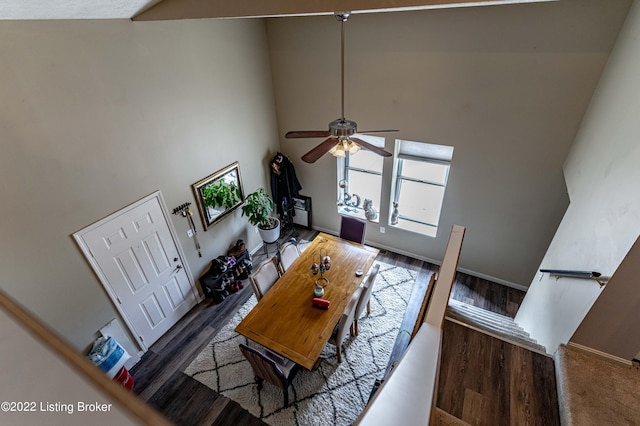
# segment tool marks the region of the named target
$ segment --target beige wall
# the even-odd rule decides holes
[[[93,340],[97,330],[118,314],[72,239],[70,234],[154,191],[161,190],[169,209],[185,202],[194,202],[190,184],[238,159],[246,192],[268,185],[268,161],[279,147],[264,20],[217,21],[202,20],[173,22],[139,23],[124,21],[0,22],[0,188],[1,288],[59,332],[76,348],[83,351]],[[187,221],[181,217],[171,216],[192,271],[196,278],[211,259],[225,251],[229,243],[242,236],[254,248],[259,239],[238,211],[206,233],[195,216],[204,257],[198,258],[192,241],[186,237]]]
[[[579,328],[578,342],[618,356],[624,354],[630,360],[640,347],[639,341],[619,332],[636,313],[640,295],[637,290],[637,275],[631,283],[628,267],[617,277],[619,266],[640,233],[640,143],[638,145],[640,100],[640,44],[637,37],[640,32],[640,5],[636,2],[630,12],[618,39],[565,165],[565,170],[571,203],[540,266],[549,269],[565,269],[597,271],[606,276],[616,274],[616,278],[602,290],[596,283],[583,280],[562,278],[557,281],[545,274],[541,280],[535,279],[515,319],[552,353],[560,343],[567,343],[591,308],[600,317],[609,316],[608,322],[596,324],[592,320]],[[625,339],[629,339],[636,350],[630,350]]]
[[[86,349],[98,329],[118,314],[70,236],[73,232],[156,190],[161,189],[169,209],[193,199],[190,184],[239,159],[246,192],[268,185],[267,161],[280,146],[294,161],[306,195],[313,196],[315,226],[337,231],[339,218],[335,212],[335,161],[325,157],[311,167],[298,159],[315,141],[281,139],[286,130],[323,128],[339,114],[339,29],[332,17],[271,19],[267,24],[268,46],[263,20],[153,22],[106,21],[0,22],[0,189],[1,288],[60,333],[77,349]],[[347,116],[359,122],[360,128],[398,127],[399,137],[456,146],[439,237],[432,239],[389,229],[385,235],[370,227],[369,240],[423,258],[441,259],[452,223],[468,227],[460,267],[513,285],[528,285],[567,206],[561,166],[629,5],[628,1],[570,0],[540,4],[354,16],[347,26]],[[183,218],[172,218],[195,277],[236,238],[243,237],[255,248],[259,240],[238,211],[211,230],[199,233],[204,257],[198,258]]]
[[[637,239],[596,301],[570,340],[573,343],[599,351],[628,361],[635,357],[640,349],[640,332],[637,325],[638,310],[640,306],[640,299],[637,285],[640,274],[640,239]]]
[[[28,403],[27,408],[30,412],[13,411],[2,411],[2,424],[7,425],[97,425],[143,425],[109,394],[98,388],[94,382],[63,358],[54,350],[13,317],[6,313],[4,309],[0,309],[0,330],[4,344],[0,346],[0,358],[4,366],[10,366],[3,374],[3,386],[0,386],[0,397],[1,401]],[[98,404],[106,411],[98,413],[87,411],[85,404]]]
[[[461,269],[524,288],[528,287],[564,213],[568,203],[561,167],[631,2],[583,1],[572,0],[551,3],[351,16],[346,26],[346,116],[359,123],[359,128],[398,128],[398,138],[455,146],[455,150],[437,239],[428,238],[387,227],[383,235],[377,226],[369,226],[367,237],[370,242],[429,259],[441,260],[452,223],[466,226],[467,232],[460,262]],[[322,129],[340,114],[339,24],[331,17],[270,18],[267,23],[281,138],[287,130]],[[327,155],[311,166],[301,162],[300,156],[322,140],[280,140],[284,151],[294,160],[306,194],[313,198],[314,224],[322,229],[337,230],[340,222],[335,210],[335,160]],[[383,224],[388,220],[388,212],[384,206],[380,216]],[[389,193],[391,182],[385,181],[382,196]],[[391,137],[387,139],[387,149],[393,150]],[[391,159],[384,166],[390,169]]]

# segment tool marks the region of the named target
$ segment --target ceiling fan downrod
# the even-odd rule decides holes
[[[344,40],[345,42],[344,28],[344,24],[350,16],[350,12],[346,11],[342,12],[335,12],[335,18],[340,22],[341,30],[341,118],[344,122],[345,118],[344,107],[344,97],[345,75],[345,61],[344,59],[345,55]]]
[[[378,155],[386,157],[392,156],[392,154],[379,147],[353,135],[357,135],[357,125],[355,121],[347,120],[344,112],[345,108],[344,104],[345,98],[345,33],[344,24],[352,12],[334,12],[334,16],[341,26],[341,117],[330,122],[328,131],[291,131],[286,133],[285,138],[312,138],[325,137],[328,138],[302,156],[302,160],[308,163],[313,163],[326,153],[329,152],[338,157],[344,157],[348,151],[352,155],[362,147]],[[362,133],[378,133],[397,132],[397,130],[370,130]]]

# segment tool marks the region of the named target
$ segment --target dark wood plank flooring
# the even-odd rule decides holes
[[[446,319],[444,326],[440,374],[436,406],[466,423],[479,426],[524,425],[538,425],[551,426],[560,424],[553,359],[471,329]]]
[[[442,364],[438,403],[439,408],[471,424],[512,424],[558,424],[556,392],[552,359],[543,356],[531,357],[530,352],[446,320],[443,341],[443,358],[452,362]],[[186,375],[182,372],[253,293],[247,280],[243,289],[218,305],[207,299],[198,305],[151,347],[131,372],[135,380],[134,392],[177,425],[257,425],[264,423],[241,408],[238,404],[215,392]],[[452,291],[452,298],[505,315],[514,317],[525,293],[491,282],[459,273]],[[382,250],[377,260],[417,271],[418,279],[402,327],[410,330],[421,301],[420,294],[424,289],[431,273],[438,270],[438,266],[405,256]],[[408,340],[400,334],[392,359],[399,357]],[[311,240],[318,232],[295,228],[297,238]],[[262,249],[253,256],[254,266],[266,258]],[[282,243],[292,237],[292,230],[283,233]],[[275,248],[271,245],[269,254],[273,255]],[[487,423],[499,417],[499,422]],[[540,407],[544,408],[546,414],[540,413]],[[487,338],[498,341],[488,343]]]

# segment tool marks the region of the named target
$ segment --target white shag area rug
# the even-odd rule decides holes
[[[219,393],[235,401],[252,414],[273,426],[312,425],[351,425],[364,408],[369,398],[375,379],[382,378],[397,336],[417,274],[413,271],[376,261],[380,266],[371,298],[371,314],[367,316],[365,311],[359,321],[359,336],[347,338],[343,344],[343,362],[338,364],[334,345],[327,344],[323,350],[319,367],[311,372],[301,367],[289,389],[289,406],[285,408],[281,389],[266,382],[259,394],[251,366],[239,351],[239,343],[256,345],[234,331],[235,327],[256,303],[255,296],[251,297],[232,319],[186,369],[185,373]]]

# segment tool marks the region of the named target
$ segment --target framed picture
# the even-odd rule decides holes
[[[230,165],[193,184],[192,187],[198,208],[202,219],[203,227],[205,231],[237,208],[242,205],[245,200],[239,166],[239,162],[235,162]]]

